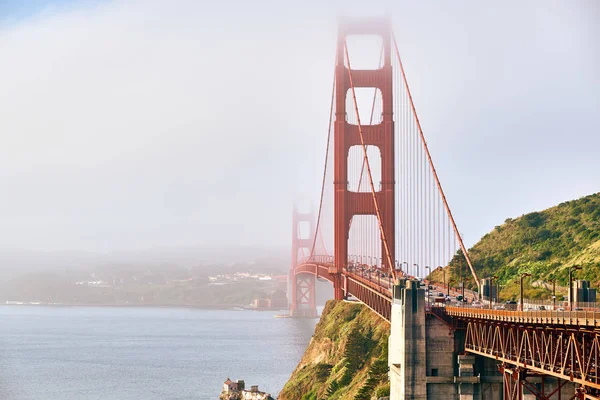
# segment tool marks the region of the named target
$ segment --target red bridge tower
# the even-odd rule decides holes
[[[297,265],[299,261],[306,261],[302,259],[309,257],[313,246],[314,226],[314,217],[313,213],[299,213],[295,207],[293,213],[292,233],[292,260],[288,279],[290,283],[288,290],[290,315],[296,317],[317,317],[316,305],[315,276],[307,273],[295,274],[294,269]],[[301,228],[301,223],[307,223],[307,229],[303,231]],[[302,237],[302,233],[306,233],[308,237]]]
[[[381,219],[380,223],[388,244],[389,258],[382,240],[382,259],[395,261],[395,232],[394,225],[395,219],[394,190],[395,182],[394,159],[393,86],[393,80],[391,60],[391,41],[392,33],[389,18],[375,18],[367,20],[341,20],[339,26],[337,47],[335,105],[334,156],[334,245],[335,250],[334,289],[335,299],[340,300],[344,298],[344,289],[342,279],[342,271],[348,261],[348,245],[350,221],[354,215],[378,215],[370,187],[367,192],[353,192],[348,190],[348,159],[349,151],[352,146],[366,146],[378,146],[381,157],[381,187],[376,187],[375,195]],[[345,64],[346,56],[346,38],[351,35],[381,35],[383,47],[383,67],[373,70],[350,70],[353,79],[351,84],[348,69]],[[352,86],[359,88],[376,88],[381,91],[382,101],[382,122],[372,125],[362,125],[369,121],[361,121],[360,131],[358,125],[349,124],[346,119],[346,114],[355,113],[355,109],[347,110],[346,99]],[[384,261],[385,269],[394,268]]]

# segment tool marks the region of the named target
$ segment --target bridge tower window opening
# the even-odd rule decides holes
[[[303,220],[305,221],[299,221],[297,225],[297,238],[300,239],[309,239],[312,235],[311,229],[311,225],[310,221]]]
[[[299,220],[296,225],[296,238],[300,244],[297,249],[296,260],[301,261],[309,257],[311,250],[310,245],[312,241],[311,222],[307,220]]]
[[[358,114],[361,126],[367,126],[378,125],[383,121],[382,110],[383,99],[381,90],[379,88],[369,87],[357,87],[354,91],[358,108]],[[351,90],[348,90],[346,94],[346,121],[350,124],[355,126],[358,125],[358,119],[355,110],[353,95]]]
[[[346,36],[346,46],[352,57],[352,68],[356,70],[376,70],[381,68],[383,61],[383,40],[381,35],[373,34],[350,34]],[[348,67],[346,60],[344,60],[344,65],[347,69]]]
[[[378,221],[376,215],[354,215],[351,220],[348,239],[348,261],[350,266],[356,267],[356,273],[364,275],[368,277],[369,273],[372,275],[376,273],[375,269],[380,269],[385,260],[382,260],[382,244]]]
[[[371,193],[371,188],[368,175],[366,170],[366,166],[363,149],[361,145],[350,147],[347,160],[348,182],[348,191],[358,193]],[[374,185],[377,192],[381,191],[382,169],[382,162],[380,149],[376,146],[367,146],[367,156],[371,170]]]

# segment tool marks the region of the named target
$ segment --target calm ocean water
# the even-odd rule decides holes
[[[317,319],[305,320],[274,318],[275,312],[233,311],[220,311],[174,308],[47,307],[39,306],[0,306],[0,400],[77,400],[100,399],[128,400],[132,399],[163,400],[169,399],[188,400],[217,399],[223,381],[228,377],[245,380],[247,385],[255,384],[275,395],[283,386],[300,359],[314,330]]]

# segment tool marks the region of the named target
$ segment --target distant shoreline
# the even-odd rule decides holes
[[[110,304],[112,303],[104,304],[50,304],[46,303],[34,304],[29,303],[15,304],[0,303],[0,306],[22,306],[41,307],[39,306],[48,307],[104,307],[127,308],[185,308],[189,309],[212,310],[246,311],[283,311],[276,309],[255,309],[247,306],[235,305],[213,305],[215,306],[201,305],[175,304]]]

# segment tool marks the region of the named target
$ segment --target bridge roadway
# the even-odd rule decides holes
[[[343,269],[342,274],[343,285],[346,296],[351,296],[356,298],[387,321],[390,322],[392,297],[392,289],[393,283],[390,276],[379,270],[367,265],[349,262],[349,267]],[[306,273],[315,275],[318,278],[323,278],[333,283],[335,268],[332,256],[316,256],[298,264],[294,270],[295,274]],[[445,293],[449,289],[445,286],[425,281],[426,285],[433,284],[434,289],[432,290]],[[458,291],[451,289],[451,294],[458,295]]]
[[[600,399],[600,372],[599,368],[600,344],[600,310],[570,311],[517,311],[482,309],[462,306],[429,307],[428,312],[438,318],[446,321],[451,329],[463,329],[465,333],[465,352],[497,360],[500,364],[499,368],[501,372],[515,376],[528,372],[552,376],[581,385],[579,399]],[[390,323],[392,304],[392,282],[389,278],[378,273],[369,272],[361,266],[354,264],[342,271],[343,288],[347,296],[353,296]],[[334,265],[330,257],[308,260],[295,267],[295,273],[309,273],[333,282],[335,271]]]
[[[374,275],[360,270],[358,266],[352,267],[344,268],[342,272],[343,287],[346,294],[354,297],[359,300],[368,307],[387,321],[390,322],[391,316],[391,301],[392,294],[391,289],[393,283],[389,277],[382,278],[380,274]],[[323,278],[332,282],[334,281],[335,268],[332,257],[326,257],[322,256],[307,260],[297,265],[294,270],[295,274],[306,273],[312,274],[319,278]]]
[[[477,319],[514,324],[533,324],[555,326],[568,326],[577,327],[583,329],[598,329],[600,332],[600,310],[566,311],[540,310],[520,311],[497,310],[455,306],[448,306],[444,308],[448,315],[463,320],[468,320]]]

